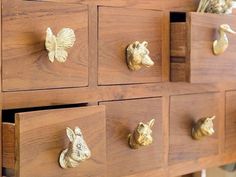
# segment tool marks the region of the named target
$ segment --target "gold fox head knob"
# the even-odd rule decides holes
[[[129,134],[128,139],[129,146],[133,149],[137,149],[144,146],[148,146],[148,145],[152,144],[153,140],[152,135],[152,128],[154,125],[155,119],[152,119],[151,121],[145,124],[145,123],[140,122],[137,126],[133,133]]]
[[[127,64],[130,70],[135,71],[140,70],[142,66],[150,67],[154,65],[154,63],[152,59],[150,58],[149,53],[150,53],[148,49],[147,50],[148,42],[145,41],[141,43],[137,41],[128,46],[127,51]]]
[[[192,137],[197,140],[199,140],[205,137],[213,135],[215,133],[214,128],[213,120],[217,117],[216,116],[212,116],[212,117],[203,118],[197,121],[197,122],[194,126],[192,130]]]

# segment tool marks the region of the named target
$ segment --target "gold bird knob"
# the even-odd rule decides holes
[[[217,116],[213,116],[211,117],[203,118],[197,121],[197,122],[192,129],[192,135],[193,139],[198,140],[199,140],[205,137],[211,136],[215,133],[214,129],[214,125],[213,121],[216,117]]]
[[[213,51],[214,55],[219,55],[224,53],[227,49],[229,45],[229,41],[227,35],[228,34],[234,34],[235,36],[236,32],[231,29],[231,27],[227,24],[223,24],[221,25],[220,26],[219,31],[219,35],[220,35],[219,39],[215,40],[213,43]]]
[[[150,56],[149,55],[150,53],[148,49],[147,50],[148,42],[145,41],[141,43],[137,41],[128,46],[127,51],[127,55],[126,57],[128,68],[133,71],[137,71],[141,69],[142,67],[143,66],[150,67],[154,65],[154,63]]]
[[[152,119],[151,121],[145,124],[145,123],[140,122],[137,126],[133,132],[128,135],[128,142],[129,146],[133,149],[137,149],[144,146],[148,146],[152,144],[153,143],[152,132],[152,128],[154,125],[155,119]]]
[[[70,142],[68,148],[62,151],[60,155],[59,162],[60,166],[64,169],[69,168],[73,168],[77,167],[80,163],[90,158],[91,156],[91,152],[87,144],[84,139],[80,128],[76,127],[74,131],[72,129],[68,128],[66,129],[67,137],[68,137]]]

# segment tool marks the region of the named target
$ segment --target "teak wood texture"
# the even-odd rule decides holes
[[[236,134],[236,115],[235,117],[236,111],[236,106],[235,108],[236,100],[236,92],[234,91],[230,91],[226,93],[226,136],[225,145],[226,151],[232,152],[235,151],[236,147],[236,140],[235,142]]]
[[[2,16],[2,35],[3,33],[2,42],[3,43],[2,50],[2,69],[3,91],[32,90],[71,87],[84,87],[88,85],[88,7],[85,5],[76,5],[47,2],[42,2],[15,0],[11,1],[3,0],[2,3],[3,7]],[[51,63],[48,58],[48,54],[45,48],[46,31],[49,26],[56,35],[62,28],[70,28],[75,31],[76,41],[73,47],[68,50],[69,55],[67,61],[64,63],[55,62]]]
[[[103,106],[96,106],[92,107],[88,107],[42,111],[20,113],[16,114],[15,125],[4,124],[4,129],[3,136],[9,138],[5,138],[4,145],[9,145],[4,147],[4,154],[7,158],[8,161],[4,162],[5,167],[9,168],[13,168],[13,162],[15,159],[15,177],[29,177],[33,176],[42,177],[55,177],[59,175],[65,177],[69,176],[80,177],[89,176],[94,177],[101,176],[106,176],[105,173],[106,166],[105,165],[106,156],[105,147],[105,110]],[[60,168],[58,161],[61,151],[67,148],[69,143],[66,134],[66,128],[69,127],[73,129],[77,126],[81,129],[85,140],[87,143],[92,153],[92,158],[82,163],[76,168],[68,170],[64,170]],[[14,144],[8,140],[13,136],[15,140],[14,148],[10,146]],[[14,150],[16,154],[13,154]]]
[[[163,16],[163,12],[159,11],[141,10],[122,8],[100,7],[98,13],[99,11],[98,39],[99,37],[98,50],[99,48],[98,63],[98,79],[99,85],[129,84],[136,83],[145,83],[162,82],[162,38]],[[133,71],[128,68],[126,60],[126,50],[129,45],[137,41],[141,42],[146,41],[150,44],[146,47],[150,50],[150,56],[155,64],[151,67],[148,68],[144,67],[137,71]]]
[[[169,160],[169,164],[174,164],[184,162],[182,161],[196,160],[201,157],[204,157],[218,154],[219,146],[219,137],[218,139],[219,128],[218,126],[222,119],[219,112],[220,106],[219,104],[220,96],[218,93],[207,93],[203,94],[199,94],[176,96],[172,96],[170,100],[170,141]],[[209,117],[213,117],[211,116],[216,116],[214,123],[215,134],[210,137],[206,137],[200,140],[194,140],[191,135],[193,126],[199,119]]]
[[[171,46],[171,54],[172,58],[185,58],[185,62],[180,62],[172,66],[176,71],[176,73],[173,73],[173,81],[179,81],[181,76],[191,83],[205,83],[228,82],[234,82],[236,71],[234,66],[236,63],[235,57],[236,53],[234,47],[236,43],[236,39],[235,36],[228,34],[227,35],[229,39],[229,46],[227,50],[222,54],[216,57],[213,53],[213,42],[220,37],[218,32],[220,25],[225,24],[229,24],[232,29],[236,29],[236,15],[223,15],[195,13],[187,13],[187,19],[186,23],[181,22],[179,23],[175,22],[171,25],[172,29],[172,38],[173,42]],[[182,71],[186,72],[179,72],[179,67],[184,67]]]
[[[215,57],[212,53],[212,43],[217,37],[217,27],[223,23],[228,23],[236,29],[235,16],[221,16],[209,14],[188,13],[196,10],[199,0],[79,0],[33,0],[29,1],[19,0],[1,0],[2,7],[1,60],[2,65],[0,106],[3,112],[10,112],[12,117],[16,112],[15,121],[3,114],[2,138],[3,148],[2,162],[4,176],[11,173],[15,177],[86,177],[174,177],[179,176],[215,166],[219,166],[236,161],[235,143],[235,95],[236,85],[234,81],[236,72],[234,68],[235,62],[235,37],[229,35],[230,47],[222,56]],[[85,140],[92,152],[92,158],[73,169],[64,170],[59,167],[58,160],[61,151],[69,146],[65,130],[67,126],[73,127],[78,126],[82,129]],[[50,63],[44,44],[47,27],[51,27],[55,35],[64,27],[75,29],[76,41],[74,47],[68,50],[69,56],[66,63]],[[156,64],[150,68],[143,68],[137,72],[130,71],[126,64],[126,46],[136,41],[145,41],[149,42],[150,55]],[[134,130],[139,122],[147,122],[154,118],[157,119],[153,128],[154,144],[137,150],[130,149],[128,145],[128,134]],[[216,115],[215,125],[216,135],[195,142],[191,137],[191,130],[194,122],[203,117]],[[173,12],[179,12],[173,14],[183,16],[187,13],[187,18],[172,22]],[[190,81],[198,84],[186,83]]]
[[[151,170],[157,168],[161,168],[163,163],[163,144],[162,103],[162,98],[153,98],[151,99],[146,99],[128,100],[109,102],[99,103],[106,107],[106,121],[107,149],[107,169],[108,171],[107,176],[112,177],[116,177],[128,175],[133,175],[139,172]],[[140,122],[146,123],[152,119],[155,119],[155,124],[153,128],[153,139],[154,141],[152,145],[135,150],[130,148],[128,144],[128,135],[134,131],[134,130]]]

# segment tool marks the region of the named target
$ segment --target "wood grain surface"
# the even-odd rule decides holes
[[[225,138],[225,150],[230,152],[235,151],[236,147],[236,140],[235,142],[236,134],[236,91],[226,92],[226,121]]]
[[[205,94],[200,94],[177,96],[172,96],[170,102],[170,141],[169,160],[169,164],[171,165],[179,163],[186,161],[196,160],[202,157],[210,156],[218,154],[219,146],[219,133],[224,133],[219,131],[219,124],[222,119],[219,113],[220,106],[219,102],[220,96],[218,93],[207,93]],[[200,140],[193,140],[191,134],[192,128],[197,121],[202,118],[216,115],[216,120],[214,120],[214,128],[216,132],[213,136]]]
[[[2,41],[2,67],[3,91],[32,90],[71,87],[79,87],[88,85],[88,7],[85,5],[77,5],[54,3],[48,2],[13,0],[11,1],[3,0],[3,9],[2,16],[3,20],[2,33],[3,34]],[[46,34],[47,27],[51,27],[55,35],[63,28],[71,28],[75,31],[76,39],[75,45],[70,49],[68,50],[69,56],[65,63],[60,63],[56,61],[52,64],[48,59],[47,52],[44,45]]]
[[[15,158],[15,163],[16,177],[29,177],[33,176],[38,177],[55,177],[59,175],[63,177],[73,176],[77,177],[91,176],[89,177],[105,176],[106,169],[105,132],[105,110],[103,106],[95,106],[91,107],[87,107],[41,111],[22,113],[18,113],[15,120],[15,153],[13,159],[9,159],[9,156],[5,159],[14,160]],[[76,126],[80,127],[83,133],[85,139],[92,153],[92,158],[80,164],[78,168],[68,170],[64,170],[59,167],[58,160],[61,151],[68,147],[68,140],[65,129],[68,127],[75,128]],[[5,130],[4,133],[14,133],[12,129],[13,126],[8,126],[4,125]],[[9,146],[13,143],[8,144],[10,145],[4,148],[11,148],[3,152],[5,155],[12,155],[12,153],[6,154],[6,151],[10,151],[13,147]],[[4,144],[7,144],[9,137],[14,135],[6,135]],[[12,161],[7,163],[12,166]]]
[[[3,146],[2,144],[3,149],[2,151],[3,155],[3,159],[2,166],[6,168],[15,169],[15,125],[11,123],[3,123],[2,128],[2,140]]]
[[[163,150],[162,117],[162,102],[161,98],[152,98],[146,99],[131,100],[99,103],[106,106],[106,112],[107,132],[106,130],[107,138],[107,176],[111,177],[115,177],[129,175],[133,175],[137,173],[150,170],[155,169],[162,167],[163,161]],[[153,133],[154,143],[148,147],[146,147],[136,150],[131,149],[128,145],[128,141],[127,137],[136,127],[138,123],[142,122],[146,123],[152,119],[156,119],[155,124],[153,129]]]
[[[99,39],[98,50],[99,48],[98,65],[98,81],[99,85],[129,84],[140,83],[149,83],[158,82],[162,81],[162,41],[163,15],[162,11],[142,10],[122,8],[101,7],[99,10],[99,30],[98,28]],[[150,51],[150,56],[156,65],[149,68],[144,67],[138,71],[132,71],[127,67],[126,56],[126,47],[136,41],[142,42],[145,41],[149,42],[148,48]]]

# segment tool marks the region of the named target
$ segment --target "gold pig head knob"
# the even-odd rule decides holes
[[[213,120],[217,117],[215,116],[211,117],[203,118],[199,120],[198,121],[194,126],[192,130],[192,136],[195,140],[199,140],[205,137],[211,136],[215,133],[214,128]]]
[[[48,52],[48,57],[51,62],[54,62],[55,58],[58,62],[63,63],[67,60],[68,56],[68,54],[66,50],[72,47],[73,47],[74,44],[76,40],[75,34],[73,30],[69,28],[64,28],[55,36],[52,31],[51,28],[48,28],[46,32],[46,37],[45,46]]]
[[[152,119],[151,121],[146,124],[141,122],[142,123],[139,123],[135,130],[134,129],[133,133],[129,134],[128,139],[129,146],[133,149],[137,149],[144,146],[147,146],[153,143],[152,132],[152,128],[154,124],[155,120],[156,119]]]
[[[219,35],[220,35],[219,39],[215,40],[213,43],[213,51],[214,55],[219,55],[224,53],[227,49],[229,45],[229,41],[227,35],[228,34],[234,34],[235,36],[236,32],[232,30],[230,26],[226,24],[222,24],[219,29]]]
[[[147,50],[148,42],[144,41],[143,43],[136,41],[128,46],[127,51],[127,64],[130,70],[135,71],[139,70],[143,67],[142,66],[150,67],[154,65],[154,63],[152,59],[150,58],[149,53],[150,53],[148,49]]]
[[[80,163],[90,158],[91,156],[91,152],[86,143],[84,139],[81,131],[80,128],[76,127],[74,131],[72,129],[68,128],[66,130],[67,135],[70,141],[68,148],[62,151],[61,155],[60,153],[59,163],[61,167],[65,169],[68,168],[73,168],[77,167]]]

